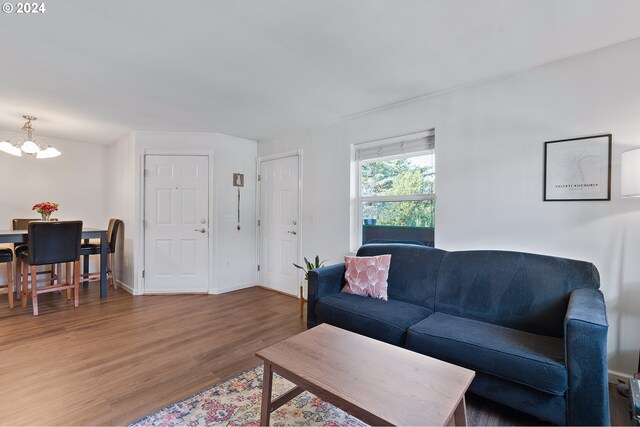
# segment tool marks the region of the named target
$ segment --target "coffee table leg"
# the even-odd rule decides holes
[[[271,364],[264,362],[263,385],[262,400],[261,413],[261,417],[260,424],[263,426],[268,426],[270,422],[271,397],[272,391],[272,371]]]
[[[465,401],[465,396],[463,395],[458,405],[455,410],[453,415],[454,419],[455,426],[467,426],[466,408]]]

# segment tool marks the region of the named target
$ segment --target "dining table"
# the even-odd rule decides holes
[[[89,228],[83,227],[82,232],[82,239],[86,242],[90,239],[94,238],[100,240],[100,297],[104,300],[107,296],[107,257],[108,253],[107,238],[107,230],[98,228]],[[5,243],[12,243],[16,244],[28,242],[28,231],[26,230],[0,230],[0,244]],[[89,257],[84,255],[84,272],[88,272],[89,264]]]

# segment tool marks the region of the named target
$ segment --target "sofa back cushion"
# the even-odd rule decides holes
[[[435,311],[470,318],[529,332],[558,337],[563,337],[563,322],[571,290],[578,288],[599,288],[599,275],[595,266],[591,263],[556,257],[517,252],[497,251],[461,251],[447,253],[442,261],[436,294]]]
[[[443,258],[447,252],[439,249],[413,244],[388,243],[384,244],[368,244],[361,246],[356,256],[374,256],[386,254],[391,254],[391,261],[388,278],[388,298],[394,300],[415,304],[434,310],[435,292],[439,269]]]

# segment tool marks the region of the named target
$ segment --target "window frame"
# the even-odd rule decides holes
[[[433,153],[434,157],[434,167],[436,162],[435,153],[435,142],[432,148],[420,150],[413,150],[406,153],[386,155],[363,159],[358,158],[358,154],[359,150],[373,146],[381,146],[395,144],[402,140],[411,141],[434,136],[434,130],[408,135],[360,144],[356,144],[352,145],[352,175],[353,179],[352,192],[352,229],[351,250],[354,251],[362,245],[363,210],[362,206],[364,203],[387,202],[420,201],[431,201],[435,202],[437,198],[436,192],[432,193],[398,195],[362,196],[362,167],[364,163],[379,161],[387,161],[420,156]],[[435,172],[434,170],[434,184],[435,182]]]

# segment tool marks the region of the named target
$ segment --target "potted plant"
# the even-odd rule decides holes
[[[305,273],[304,279],[308,282],[308,276],[309,272],[315,269],[322,267],[327,260],[320,261],[319,255],[316,255],[314,262],[310,262],[306,257],[304,258],[305,266],[303,266],[293,263],[295,267],[301,270]],[[300,288],[300,317],[303,317],[304,304],[307,300],[304,297],[303,290],[305,289],[301,283]]]

